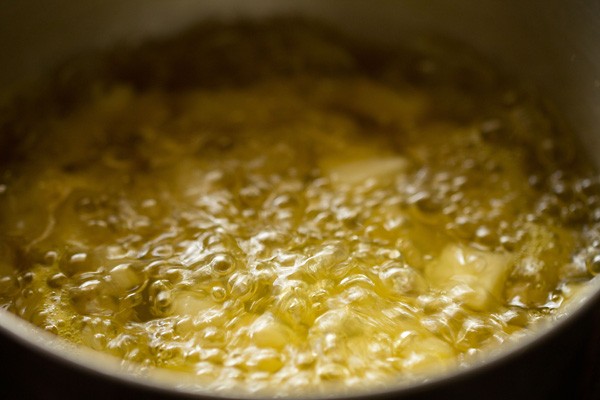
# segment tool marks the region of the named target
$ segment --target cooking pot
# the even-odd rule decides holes
[[[147,37],[168,34],[203,19],[261,18],[281,14],[297,14],[324,21],[362,40],[392,43],[431,33],[468,44],[495,62],[498,68],[531,85],[552,103],[576,133],[596,164],[600,164],[597,154],[600,149],[600,2],[580,0],[501,1],[497,0],[427,1],[293,0],[206,0],[101,0],[40,2],[32,0],[6,0],[0,10],[0,47],[3,53],[0,63],[0,99],[5,99],[57,64],[78,53],[118,42],[135,42]],[[351,397],[416,399],[423,398],[547,399],[561,396],[568,398],[600,398],[600,392],[592,369],[597,364],[590,354],[594,337],[600,340],[599,321],[600,278],[596,277],[557,319],[518,343],[506,347],[473,366],[429,379],[418,384],[392,386],[357,393]],[[1,398],[51,399],[56,398],[206,398],[223,396],[197,389],[188,389],[180,378],[168,373],[151,373],[146,378],[124,370],[116,360],[87,349],[80,349],[37,328],[0,309],[0,349],[3,363],[0,374]]]

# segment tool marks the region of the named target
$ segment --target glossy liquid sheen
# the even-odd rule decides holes
[[[531,331],[538,320],[551,317],[599,269],[599,180],[580,158],[575,145],[538,102],[472,56],[426,45],[424,50],[365,50],[326,30],[295,20],[254,25],[201,26],[177,37],[103,55],[96,62],[100,71],[72,86],[53,88],[33,106],[17,105],[2,124],[3,134],[17,136],[0,176],[0,305],[60,337],[144,366],[165,368],[197,374],[199,385],[219,390],[276,391],[280,394],[338,390],[415,379],[472,362],[478,355]]]

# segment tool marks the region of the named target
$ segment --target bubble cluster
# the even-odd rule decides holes
[[[270,71],[273,60],[255,60],[271,72],[254,84],[166,91],[143,90],[143,82],[107,85],[80,108],[45,121],[49,133],[27,151],[28,165],[3,165],[0,199],[0,305],[56,335],[147,367],[162,367],[195,374],[201,383],[224,391],[238,386],[255,393],[277,387],[280,393],[348,388],[414,378],[460,365],[528,330],[575,294],[577,286],[600,272],[600,180],[583,162],[576,163],[564,139],[551,128],[551,119],[532,99],[494,83],[493,73],[475,65],[474,83],[453,62],[424,58],[410,66],[392,56],[379,75],[360,69],[360,53],[339,43],[338,58],[356,57],[342,66],[345,74],[331,76],[326,53],[314,53],[316,45],[333,46],[306,33],[298,61],[324,57],[325,71],[314,65],[303,73]],[[230,33],[239,50],[251,45],[246,35]]]

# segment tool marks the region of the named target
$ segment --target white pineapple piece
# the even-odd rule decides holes
[[[360,184],[370,179],[379,181],[394,177],[395,175],[404,173],[408,166],[408,162],[405,158],[398,156],[392,156],[381,158],[371,158],[332,165],[325,168],[325,172],[334,184],[340,184],[355,185]]]
[[[426,268],[426,276],[431,285],[448,291],[450,295],[472,309],[477,310],[484,310],[488,308],[496,301],[501,300],[503,288],[512,257],[509,253],[497,253],[479,250],[459,245],[448,245],[443,250],[439,257],[431,262]]]

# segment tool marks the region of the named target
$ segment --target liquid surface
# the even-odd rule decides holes
[[[0,305],[25,319],[68,340],[147,366],[195,373],[202,385],[219,390],[269,391],[276,386],[279,394],[339,390],[414,379],[471,363],[480,354],[531,331],[538,320],[549,317],[600,269],[599,181],[571,141],[539,103],[469,54],[450,55],[434,45],[423,50],[367,50],[323,29],[305,23],[285,21],[258,25],[200,26],[176,38],[153,42],[134,49],[118,49],[94,61],[91,75],[62,72],[63,79],[35,102],[25,101],[6,114],[1,132],[13,140],[0,175]]]

